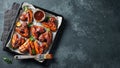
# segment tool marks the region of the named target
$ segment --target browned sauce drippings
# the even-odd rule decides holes
[[[44,18],[44,13],[41,11],[37,11],[36,13],[35,11],[34,18],[38,21],[42,20],[43,16]]]

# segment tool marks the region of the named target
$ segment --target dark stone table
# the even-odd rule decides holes
[[[1,0],[0,3],[0,36],[1,36],[3,31],[4,15],[4,11],[12,7],[13,2],[23,3],[21,2],[26,1],[33,4],[49,10],[57,13],[63,15],[65,20],[64,21],[63,23],[65,24],[58,43],[55,46],[53,54],[54,54],[54,59],[52,60],[46,61],[46,62],[42,64],[35,62],[32,60],[13,60],[13,64],[6,64],[2,59],[3,56],[7,56],[10,58],[14,58],[12,57],[14,56],[9,53],[2,50],[3,46],[2,47],[2,42],[0,42],[0,68],[43,68],[41,67],[50,68],[120,68],[120,22],[120,0]]]

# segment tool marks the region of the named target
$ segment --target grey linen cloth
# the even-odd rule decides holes
[[[4,46],[5,44],[5,43],[9,34],[9,33],[11,26],[12,25],[16,15],[19,8],[20,4],[16,3],[13,3],[12,8],[9,10],[5,11],[4,16],[4,27],[2,35],[1,40],[3,44]]]

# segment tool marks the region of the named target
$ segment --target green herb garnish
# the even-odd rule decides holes
[[[10,58],[4,57],[3,56],[3,60],[8,64],[12,64],[12,60],[8,59]]]
[[[14,50],[18,48],[13,48],[11,44],[9,47],[10,48]]]
[[[47,18],[46,16],[44,21],[47,22],[49,22],[47,21],[51,18],[47,16]]]
[[[32,36],[30,36],[30,40],[33,41],[36,39]]]
[[[28,27],[30,27],[34,24],[30,23],[29,22]]]
[[[28,10],[28,6],[24,6],[23,9],[25,11],[27,11]]]
[[[35,49],[32,49],[32,54],[35,55],[36,53]]]
[[[50,29],[48,28],[46,28],[46,31],[50,31]]]
[[[8,47],[13,49],[12,45],[11,45]]]

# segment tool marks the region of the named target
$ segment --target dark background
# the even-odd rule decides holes
[[[21,3],[24,1],[31,3],[38,6],[49,10],[57,13],[63,15],[64,19],[65,19],[63,23],[64,23],[62,33],[60,33],[60,36],[57,43],[53,49],[54,59],[52,60],[46,61],[46,62],[42,64],[35,62],[33,61],[35,60],[13,60],[13,64],[6,64],[2,59],[3,56],[7,56],[10,58],[14,58],[12,57],[14,56],[9,53],[2,50],[3,46],[1,40],[0,43],[0,68],[40,68],[44,67],[49,68],[120,68],[120,0],[0,0],[0,38],[1,38],[4,26],[3,27],[4,21],[4,14],[5,10],[10,9],[13,3],[14,2]]]

